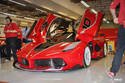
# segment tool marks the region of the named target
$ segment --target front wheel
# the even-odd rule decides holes
[[[84,60],[83,58],[84,62],[84,67],[86,67],[90,66],[91,62],[91,52],[89,46],[86,46],[83,54],[85,54],[83,56]]]

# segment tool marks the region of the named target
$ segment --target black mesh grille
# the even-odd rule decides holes
[[[62,67],[63,65],[64,67],[64,61],[61,59],[53,59],[54,65],[56,69],[57,67],[57,69]]]
[[[61,59],[55,58],[57,59],[53,59],[39,60],[35,60],[34,64],[35,62],[35,66],[39,66],[48,67],[46,66],[52,67],[52,66],[57,69],[62,67],[66,65],[64,61]]]
[[[49,62],[51,61],[48,59],[46,60],[35,60],[35,66],[44,66],[42,67],[46,66],[50,66]]]
[[[101,48],[97,43],[95,46],[95,51],[97,51],[97,52],[101,50]]]
[[[24,59],[22,59],[22,64],[28,66],[29,64],[28,60]]]

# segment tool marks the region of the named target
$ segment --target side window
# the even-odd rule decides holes
[[[91,23],[91,21],[87,18],[85,18],[84,21],[83,28],[85,29],[89,27]]]

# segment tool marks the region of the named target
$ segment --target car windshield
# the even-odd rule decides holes
[[[47,32],[46,38],[47,42],[46,43],[42,43],[42,44],[35,48],[35,50],[41,50],[51,46],[58,43],[63,42],[73,42],[75,39],[75,32],[72,24],[71,21],[68,21],[64,19],[60,18],[56,18],[51,24]]]

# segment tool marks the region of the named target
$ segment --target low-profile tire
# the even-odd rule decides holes
[[[83,55],[84,60],[83,58],[84,61],[82,62],[84,62],[83,66],[86,67],[90,66],[91,62],[91,51],[88,45],[87,47],[86,45]]]
[[[108,51],[107,43],[105,41],[103,48],[104,57],[108,56],[107,55]]]

